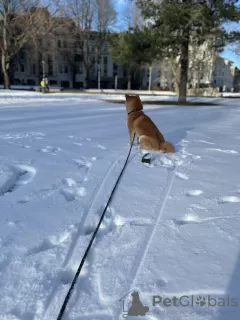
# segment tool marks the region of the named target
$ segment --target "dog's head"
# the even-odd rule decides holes
[[[142,102],[139,96],[140,95],[131,95],[127,94],[125,95],[126,99],[126,107],[127,113],[128,113],[136,109],[143,110],[143,107]]]

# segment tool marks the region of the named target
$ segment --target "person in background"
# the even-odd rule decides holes
[[[41,92],[43,92],[44,94],[45,90],[45,82],[43,78],[40,83],[41,87]]]

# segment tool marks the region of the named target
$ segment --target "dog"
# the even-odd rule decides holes
[[[174,153],[175,151],[173,144],[165,140],[163,136],[157,127],[153,122],[148,116],[144,114],[142,102],[139,95],[133,95],[125,94],[126,102],[126,108],[128,116],[127,121],[127,125],[129,133],[130,139],[130,145],[133,142],[134,132],[138,138],[139,136],[139,142],[142,149],[146,150],[161,151],[164,153]]]

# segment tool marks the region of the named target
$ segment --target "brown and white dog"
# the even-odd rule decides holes
[[[131,145],[135,132],[139,140],[141,148],[147,150],[155,150],[161,151],[164,153],[171,153],[175,152],[175,148],[170,142],[166,141],[161,133],[156,126],[148,116],[144,114],[143,110],[143,106],[140,97],[137,95],[132,95],[126,94],[126,108],[128,115],[127,122],[127,126],[129,131],[130,139],[130,143]]]

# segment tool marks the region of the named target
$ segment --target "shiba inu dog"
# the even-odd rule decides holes
[[[130,143],[131,145],[135,132],[137,137],[139,137],[139,142],[142,149],[149,150],[158,150],[164,153],[171,153],[175,152],[175,148],[170,142],[166,141],[160,131],[148,116],[144,114],[143,109],[142,101],[138,95],[132,95],[126,94],[126,108],[128,116],[127,121],[127,126],[129,131],[130,139]]]

